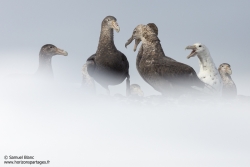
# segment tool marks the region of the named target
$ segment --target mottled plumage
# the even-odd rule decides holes
[[[143,52],[143,46],[142,44],[138,52],[136,59],[136,66],[137,70],[141,76],[144,80],[145,81],[147,82],[147,80],[143,78],[144,74],[143,76],[142,68],[139,68],[139,65],[141,61]],[[148,23],[147,25],[149,26],[154,33],[158,36],[158,27],[153,23]],[[125,45],[126,48],[127,46],[128,45],[134,40],[133,37],[134,36],[132,36]],[[137,46],[139,43],[140,42],[140,39],[138,39],[136,40],[139,41],[139,42],[135,42],[137,43],[136,44],[134,48],[134,52],[135,50],[137,47]],[[172,61],[176,61],[175,60],[171,58],[166,56],[168,59],[168,60]]]
[[[106,89],[109,91],[108,88],[109,85],[115,85],[119,84],[123,82],[126,77],[127,79],[127,90],[127,94],[129,94],[130,79],[129,72],[129,64],[127,59],[125,55],[118,50],[116,48],[114,44],[113,35],[113,29],[115,29],[118,33],[120,29],[116,21],[116,18],[112,16],[107,16],[102,22],[100,38],[99,39],[98,49],[97,49],[96,53],[87,59],[87,70],[90,76],[94,78],[94,80],[104,87]]]
[[[153,23],[148,23],[147,25],[151,28],[154,33],[158,36],[158,27]]]
[[[137,68],[140,74],[144,80],[148,83],[156,90],[166,95],[175,94],[180,94],[185,93],[190,90],[192,90],[192,86],[204,87],[204,83],[200,81],[195,72],[193,68],[185,64],[178,62],[171,58],[166,56],[165,55],[160,43],[159,39],[152,28],[147,25],[138,25],[134,30],[132,37],[128,41],[125,45],[126,46],[132,42],[135,38],[135,44],[134,51],[141,40],[142,41],[142,45],[138,54],[137,59],[138,59],[137,64]]]
[[[229,64],[225,63],[224,63],[219,66],[218,70],[222,79],[223,84],[222,95],[225,98],[235,98],[237,95],[237,90],[236,86],[231,77],[232,73],[231,66]]]

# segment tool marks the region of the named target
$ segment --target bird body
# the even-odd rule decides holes
[[[100,35],[98,47],[96,53],[87,59],[87,70],[90,76],[103,87],[109,91],[108,88],[109,85],[115,85],[119,84],[123,82],[126,77],[127,79],[127,94],[129,91],[130,82],[129,77],[130,79],[129,72],[129,64],[127,59],[125,55],[118,50],[116,48],[114,44],[113,35],[113,29],[115,29],[118,33],[120,29],[116,21],[116,20],[117,19],[112,16],[107,16],[102,22],[101,34]]]
[[[148,82],[147,81],[144,77],[143,72],[142,73],[143,68],[140,68],[140,63],[144,64],[145,63],[141,62],[143,55],[143,46],[142,44],[138,52],[136,60],[136,66],[137,70],[141,76],[144,80],[144,81]],[[154,33],[158,36],[158,27],[153,23],[148,23],[147,26],[149,26]],[[165,53],[163,57],[165,57],[169,60],[167,61],[177,61],[169,57],[165,56]],[[133,40],[133,38],[129,39],[132,40]],[[138,45],[134,46],[137,47],[137,46]],[[143,59],[144,61],[146,60],[144,59]],[[162,51],[163,53],[163,50]]]

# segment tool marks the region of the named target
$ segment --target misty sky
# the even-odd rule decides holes
[[[116,47],[126,55],[130,64],[131,83],[139,83],[145,89],[153,91],[152,93],[157,93],[141,79],[136,69],[135,63],[137,52],[133,52],[133,43],[126,49],[124,45],[131,35],[134,28],[139,24],[155,23],[159,29],[159,35],[165,54],[179,61],[187,64],[193,67],[199,73],[198,60],[197,56],[188,60],[186,57],[190,52],[184,50],[185,46],[198,42],[205,44],[209,49],[216,65],[218,66],[222,63],[229,63],[234,71],[232,76],[238,88],[239,94],[250,95],[250,90],[242,89],[250,84],[249,74],[250,68],[247,62],[250,62],[249,51],[250,31],[249,12],[250,1],[245,0],[237,1],[230,1],[222,0],[214,2],[193,0],[185,1],[94,1],[74,1],[58,0],[50,1],[46,0],[40,1],[24,0],[20,1],[10,0],[1,0],[0,5],[0,20],[1,24],[0,29],[1,36],[0,41],[0,71],[1,76],[11,73],[32,73],[36,71],[38,63],[38,54],[41,47],[45,44],[51,43],[69,52],[69,57],[56,56],[52,59],[53,67],[56,80],[75,83],[81,83],[81,67],[89,56],[96,52],[100,32],[101,22],[105,16],[112,15],[116,17],[121,29],[119,33],[114,33]],[[125,82],[117,87],[116,91],[125,93]]]

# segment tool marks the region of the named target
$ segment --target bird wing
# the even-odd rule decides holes
[[[123,63],[122,63],[127,70],[129,69],[129,63],[126,56],[122,53],[123,52],[118,51],[121,56],[122,60]]]
[[[177,85],[194,86],[204,87],[204,83],[199,79],[194,69],[191,67],[185,64],[175,61],[170,61],[169,62],[168,57],[163,57],[162,59],[158,59],[153,61],[152,63],[155,68],[156,68],[156,72],[161,76],[166,79],[171,83],[177,84]]]

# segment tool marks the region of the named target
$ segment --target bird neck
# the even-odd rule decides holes
[[[102,52],[107,52],[107,50],[115,51],[117,50],[114,44],[114,40],[113,37],[114,39],[113,35],[114,37],[113,29],[105,27],[106,26],[102,26],[101,32],[99,40],[98,48],[96,53],[99,54],[104,53]]]
[[[221,77],[223,81],[223,83],[233,83],[231,76],[227,73],[222,73],[224,72],[219,71]]]
[[[197,55],[199,59],[200,63],[201,70],[207,70],[202,68],[216,67],[215,66],[215,65],[212,58],[211,57],[209,51],[203,51],[202,53],[198,53],[198,55]]]
[[[143,48],[142,44],[138,52],[136,60],[136,64],[137,70],[139,69],[139,65],[142,58]]]
[[[155,41],[151,42],[146,40],[142,40],[142,45],[143,49],[142,50],[143,54],[143,58],[147,58],[151,57],[149,58],[155,57],[153,58],[163,57],[165,55],[161,45],[160,42],[161,41]]]
[[[39,56],[39,66],[37,71],[36,74],[39,75],[46,77],[53,78],[53,72],[51,62],[52,56],[49,56],[41,54]]]

